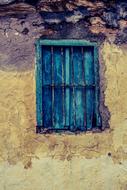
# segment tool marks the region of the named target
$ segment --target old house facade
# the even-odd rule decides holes
[[[36,1],[26,0],[1,0],[0,5],[0,145],[0,190],[66,190],[74,190],[78,189],[83,190],[127,190],[127,86],[127,1],[87,0],[40,0]],[[95,43],[98,48],[98,60],[99,86],[100,90],[99,97],[99,111],[101,116],[102,122],[101,130],[94,130],[87,132],[74,133],[69,131],[58,133],[54,132],[42,134],[36,134],[37,121],[36,117],[37,113],[36,100],[36,66],[37,60],[36,43],[38,39],[57,40],[67,40],[86,41],[90,43]]]

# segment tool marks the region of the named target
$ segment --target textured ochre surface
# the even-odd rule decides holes
[[[39,135],[35,133],[36,120],[35,97],[35,72],[34,68],[29,70],[23,71],[17,69],[9,71],[9,69],[0,69],[0,190],[66,190],[74,190],[78,189],[83,190],[127,190],[127,87],[127,47],[123,46],[119,47],[115,45],[105,42],[100,49],[100,65],[105,67],[104,77],[105,81],[105,104],[108,108],[111,116],[109,122],[110,128],[100,133],[90,133],[74,135],[70,134],[55,134]],[[3,56],[3,60],[6,59],[6,52]]]

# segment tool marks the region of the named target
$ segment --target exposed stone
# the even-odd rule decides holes
[[[50,4],[58,2],[62,2],[64,0],[40,0],[39,3],[39,4],[43,3],[47,3],[45,4],[50,3],[52,3]]]
[[[102,26],[103,24],[103,27],[106,23],[99,17],[92,17],[90,20],[91,25],[98,25]]]
[[[13,2],[10,5],[0,6],[0,16],[14,16],[22,19],[26,17],[30,13],[34,14],[35,13],[40,14],[43,20],[39,24],[34,21],[33,26],[41,28],[45,28],[49,31],[54,31],[52,37],[56,37],[67,38],[69,37],[71,32],[76,29],[79,32],[76,32],[76,38],[90,37],[90,39],[96,39],[96,37],[100,39],[109,38],[109,35],[112,35],[112,40],[114,39],[115,42],[120,41],[120,37],[122,42],[126,43],[126,35],[125,28],[126,30],[127,10],[127,3],[124,1],[115,2],[111,1],[110,2],[103,0],[98,1],[94,0],[95,1],[81,0],[55,0],[51,1],[41,0],[37,0],[33,2],[32,0],[18,0]],[[79,26],[82,28],[83,32],[79,31],[78,25]],[[72,24],[73,30],[68,25],[68,23]],[[23,34],[28,33],[23,31]],[[86,35],[89,30],[89,35]],[[47,33],[43,31],[42,34]],[[49,37],[47,34],[45,37]],[[115,38],[119,39],[119,40],[115,40]],[[81,27],[81,22],[83,26]]]
[[[118,13],[120,17],[120,18],[125,19],[127,19],[127,3],[121,3],[117,6],[118,10]]]
[[[119,24],[118,23],[119,18],[119,14],[118,14],[116,9],[112,10],[112,9],[109,11],[104,12],[102,17],[106,23],[108,27],[114,28],[118,28]]]
[[[103,1],[98,2],[100,1],[98,1],[92,2],[88,0],[73,0],[75,1],[71,1],[70,4],[72,3],[73,4],[78,7],[79,6],[88,7],[89,10],[97,10],[98,8],[98,10],[105,7],[104,3],[103,2]]]
[[[30,0],[19,0],[9,5],[0,6],[0,102],[0,190],[43,190],[59,189],[62,190],[85,190],[127,190],[127,87],[127,37],[126,0],[124,3],[105,0],[101,1],[72,0],[64,1],[52,1],[44,0],[39,2]],[[35,133],[36,119],[36,90],[35,85],[36,81],[35,70],[35,42],[37,38],[64,39],[84,39],[92,42],[96,42],[99,47],[100,88],[100,110],[102,117],[103,129],[108,128],[110,123],[110,128],[100,133],[94,133],[90,132],[75,135],[67,132],[63,134],[53,134],[38,135]]]
[[[13,2],[15,2],[15,0],[0,0],[0,5],[5,5],[9,4]]]
[[[6,6],[0,7],[0,16],[14,15],[19,14],[23,14],[26,13],[24,14],[32,13],[36,12],[36,10],[33,6],[23,3],[17,3],[15,4],[14,4]]]
[[[123,29],[127,27],[127,20],[122,19],[119,21],[119,25],[121,29]]]

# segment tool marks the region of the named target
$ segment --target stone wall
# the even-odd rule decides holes
[[[39,1],[33,4],[32,1],[15,1],[7,5],[0,5],[0,103],[0,190],[66,190],[74,190],[78,189],[83,190],[127,190],[127,87],[127,47],[126,43],[127,25],[127,3],[123,1],[116,2],[75,0],[76,1],[59,1],[56,2],[52,1]],[[35,85],[35,40],[41,37],[42,38],[68,39],[72,38],[89,40],[98,43],[99,48],[100,80],[101,97],[100,98],[100,108],[103,119],[103,126],[108,128],[100,133],[94,133],[90,132],[75,135],[73,134],[50,134],[40,135],[35,133],[36,120]]]

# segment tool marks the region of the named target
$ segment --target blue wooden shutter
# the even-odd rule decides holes
[[[40,103],[42,107],[41,111],[42,113],[37,114],[42,122],[39,123],[42,129],[59,130],[72,130],[70,131],[82,130],[80,131],[90,130],[96,126],[97,122],[97,107],[96,103],[97,97],[97,88],[95,64],[94,55],[95,52],[93,47],[83,46],[52,46],[46,45],[48,46],[42,46],[40,59],[42,60],[39,62],[42,66],[37,66],[38,73],[41,73],[41,77],[42,81],[39,85],[41,84],[42,97],[37,96],[37,102],[42,99]],[[39,111],[40,109],[40,104],[36,110]]]
[[[86,98],[86,126],[88,130],[92,129],[93,125],[94,115],[95,99],[95,81],[94,64],[94,60],[93,49],[88,47],[84,49],[84,66],[85,78],[86,90],[85,94]]]

